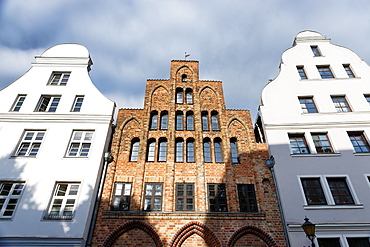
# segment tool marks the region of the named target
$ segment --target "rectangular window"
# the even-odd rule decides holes
[[[127,211],[130,209],[130,205],[131,189],[132,185],[131,183],[127,183],[117,182],[115,185],[113,198],[112,205],[112,210]]]
[[[162,205],[163,185],[162,183],[146,183],[145,185],[144,204],[144,211],[159,211],[162,209]]]
[[[25,100],[26,96],[27,95],[18,95],[12,107],[11,111],[18,112],[20,111],[21,107],[23,104]]]
[[[348,244],[349,247],[370,247],[369,237],[353,238],[354,237],[349,238],[348,236],[347,240]]]
[[[311,46],[311,49],[315,57],[316,56],[322,56],[320,51],[318,47],[319,46]]]
[[[60,101],[61,97],[61,96],[42,95],[35,110],[37,112],[55,112]]]
[[[363,132],[359,131],[355,132],[348,132],[348,135],[355,151],[357,153],[365,153],[370,152],[370,147],[368,142],[365,137]]]
[[[237,186],[238,190],[239,204],[240,208],[240,212],[258,212],[257,201],[256,199],[255,188],[253,184],[238,184]]]
[[[70,111],[75,112],[80,112],[81,110],[82,105],[84,98],[84,96],[76,96],[75,100],[73,104],[72,110]]]
[[[303,113],[316,113],[318,112],[314,102],[313,97],[299,97],[299,100]]]
[[[50,204],[48,211],[45,217],[47,219],[63,219],[63,220],[67,219],[69,220],[73,218],[73,214],[75,209],[77,200],[78,192],[81,183],[75,183],[61,182],[56,184]]]
[[[305,139],[304,134],[288,134],[290,142],[290,146],[292,154],[310,154],[307,143]]]
[[[329,185],[331,193],[333,197],[335,204],[338,205],[354,204],[354,201],[352,197],[351,193],[347,184],[346,178],[342,177],[343,178],[327,178],[327,181]]]
[[[194,210],[194,184],[188,183],[177,183],[176,186],[176,210],[181,211],[189,211]]]
[[[329,141],[327,133],[311,133],[312,137],[316,150],[317,153],[333,153],[333,150]]]
[[[23,182],[16,182],[0,181],[0,218],[11,218],[14,214],[17,205],[23,190],[25,183]]]
[[[301,178],[301,181],[305,196],[307,204],[310,205],[327,205],[327,202],[321,185],[320,178]]]
[[[317,241],[318,241],[319,247],[341,247],[340,240],[339,238],[318,238]]]
[[[333,103],[337,112],[351,112],[351,108],[350,108],[348,103],[345,97],[346,96],[331,96],[332,100]]]
[[[186,146],[187,144],[186,149],[186,161],[189,162],[195,162],[195,152],[194,141],[192,140],[188,140]]]
[[[15,153],[15,156],[23,156],[34,157],[37,155],[46,132],[45,130],[28,130],[24,132],[22,139]]]
[[[349,64],[343,64],[343,66],[349,78],[355,78],[355,76]]]
[[[51,77],[48,83],[48,85],[54,85],[65,86],[67,83],[70,76],[71,72],[53,72]]]
[[[227,212],[227,206],[226,193],[225,184],[208,184],[208,191],[209,207],[209,211],[214,212]]]
[[[328,66],[317,66],[318,71],[322,79],[334,78],[334,76],[330,68],[330,66],[326,65]]]
[[[80,130],[82,131],[73,131],[73,133],[70,141],[68,150],[67,151],[67,157],[87,157],[89,154],[90,149],[92,142],[94,131],[84,131]]]
[[[302,81],[303,80],[308,79],[303,66],[297,66],[297,70],[299,75]]]

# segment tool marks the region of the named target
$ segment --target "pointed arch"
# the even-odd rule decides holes
[[[221,245],[220,241],[218,239],[212,230],[204,224],[200,222],[194,221],[188,223],[179,229],[173,238],[170,245],[172,247],[180,247],[184,242],[187,238],[194,234],[198,235],[204,239],[208,246],[216,247],[220,247]]]
[[[151,105],[153,109],[155,109],[160,106],[162,106],[161,102],[169,102],[170,100],[170,96],[169,91],[166,87],[162,85],[159,85],[155,88],[154,88],[151,94]]]
[[[142,230],[148,234],[153,240],[156,246],[158,247],[162,247],[164,245],[163,244],[157,232],[149,225],[141,221],[139,221],[133,220],[135,221],[131,221],[127,222],[119,227],[110,234],[104,242],[102,246],[104,247],[108,247],[113,246],[113,245],[118,238],[125,233],[131,230],[136,228]]]
[[[193,76],[194,72],[192,68],[186,65],[184,65],[177,69],[176,74],[176,81],[179,82],[186,82],[193,81]]]
[[[230,238],[228,242],[227,246],[230,247],[234,246],[239,239],[247,234],[252,234],[258,237],[267,244],[268,247],[277,247],[277,245],[276,243],[270,235],[260,228],[255,226],[244,226],[235,231],[234,233]]]
[[[207,85],[200,90],[199,97],[201,104],[202,109],[212,108],[214,109],[218,109],[220,108],[219,105],[221,103],[219,99],[218,95],[215,90],[211,87]]]
[[[234,117],[231,119],[230,120],[227,127],[229,131],[230,130],[233,129],[233,125],[240,125],[237,127],[241,126],[244,130],[245,131],[247,129],[244,122],[238,118]]]

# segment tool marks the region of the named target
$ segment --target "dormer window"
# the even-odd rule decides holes
[[[188,75],[184,74],[182,76],[182,82],[186,82],[187,80],[187,76]]]

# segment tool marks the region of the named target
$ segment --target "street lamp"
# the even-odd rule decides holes
[[[305,217],[305,221],[302,225],[301,227],[302,227],[305,233],[307,238],[311,241],[311,246],[314,247],[315,247],[314,240],[316,236],[315,233],[315,224],[311,223],[307,217]]]

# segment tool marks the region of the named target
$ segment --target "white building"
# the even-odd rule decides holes
[[[257,122],[259,129],[269,146],[269,152],[275,159],[274,171],[287,231],[291,247],[309,246],[310,242],[301,227],[306,215],[316,226],[316,238],[315,243],[319,246],[351,246],[369,246],[370,228],[370,149],[369,145],[370,131],[370,67],[352,51],[346,48],[331,44],[329,39],[316,32],[305,31],[298,34],[291,48],[285,51],[282,56],[279,75],[264,88],[261,99],[260,116]]]
[[[112,128],[112,117],[116,104],[102,95],[92,83],[88,73],[92,63],[87,48],[77,44],[61,44],[46,50],[24,75],[0,91],[0,246],[84,246],[86,243],[101,175],[105,163],[104,154],[108,151]]]

